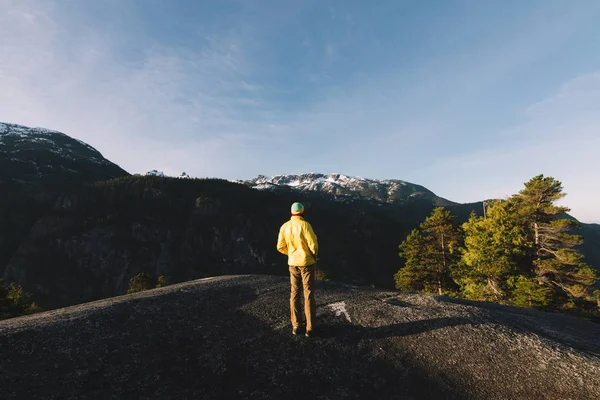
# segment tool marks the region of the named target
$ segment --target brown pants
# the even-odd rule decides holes
[[[316,312],[316,305],[314,295],[315,265],[301,267],[293,266],[289,266],[291,285],[290,307],[291,311],[291,321],[293,326],[299,326],[301,317],[300,312],[301,302],[300,291],[303,287],[304,301],[304,308],[306,319],[306,330],[309,331],[313,329],[314,316]]]

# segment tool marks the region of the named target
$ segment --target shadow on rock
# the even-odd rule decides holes
[[[600,324],[591,322],[579,317],[566,315],[559,313],[545,312],[537,310],[486,302],[480,302],[439,296],[435,296],[437,301],[464,305],[478,308],[483,322],[500,324],[517,331],[536,334],[544,340],[594,356],[600,356]]]
[[[247,285],[237,285],[235,278],[184,288],[175,292],[119,303],[78,318],[31,326],[24,330],[0,337],[0,349],[12,349],[0,358],[0,385],[5,399],[71,399],[117,398],[122,399],[221,399],[225,398],[248,399],[332,399],[355,398],[436,399],[465,398],[457,388],[439,378],[431,379],[426,371],[420,370],[407,354],[396,355],[394,360],[374,354],[371,350],[348,345],[347,341],[317,340],[291,336],[288,324],[287,308],[273,300],[286,297],[287,285],[281,285],[281,296],[259,296]],[[398,326],[350,331],[351,336],[382,337],[407,334],[465,321],[447,320],[427,325],[419,323]],[[253,279],[245,277],[246,284]]]

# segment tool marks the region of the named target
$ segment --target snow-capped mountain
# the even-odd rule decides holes
[[[91,181],[112,178],[127,175],[127,173],[119,167],[106,159],[95,149],[89,145],[59,132],[42,128],[32,128],[14,124],[0,123],[0,182],[12,180],[23,182],[41,181],[46,183],[51,182],[63,182],[69,180]]]
[[[151,176],[166,177],[165,173],[161,171],[155,170],[150,170],[152,171],[148,171],[145,175],[147,176]]]
[[[153,176],[165,178],[169,177],[170,178],[189,179],[193,179],[190,175],[185,172],[184,172],[177,176],[171,176],[166,174],[162,171],[154,169],[147,172],[146,172],[145,176]]]
[[[330,196],[340,201],[355,200],[370,200],[387,203],[400,203],[418,200],[423,200],[438,205],[450,205],[455,203],[439,197],[429,190],[419,185],[400,180],[380,180],[349,176],[341,174],[330,174],[309,173],[298,175],[279,175],[272,177],[259,175],[256,179],[241,182],[255,189],[266,190],[291,190],[307,192],[316,192]]]

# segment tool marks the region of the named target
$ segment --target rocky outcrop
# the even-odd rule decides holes
[[[371,289],[331,283],[320,283],[317,288],[319,335],[313,338],[291,337],[288,313],[288,280],[282,277],[245,275],[211,278],[0,322],[0,390],[3,399],[86,399],[107,398],[184,399],[375,398],[420,399],[592,399],[600,397],[600,326],[571,317],[495,305],[453,301],[421,295]]]

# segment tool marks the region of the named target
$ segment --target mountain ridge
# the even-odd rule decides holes
[[[403,265],[398,253],[398,245],[442,201],[434,193],[418,185],[398,180],[379,181],[333,174],[280,175],[272,184],[277,185],[275,190],[253,190],[253,185],[271,182],[274,178],[259,177],[250,183],[235,183],[217,179],[181,179],[156,176],[132,176],[111,163],[99,170],[89,171],[90,162],[75,162],[64,157],[50,158],[52,162],[82,169],[74,172],[63,168],[54,168],[55,175],[49,180],[28,174],[22,163],[16,163],[10,171],[12,178],[0,184],[4,194],[0,198],[0,277],[23,286],[44,307],[53,308],[118,295],[126,290],[128,280],[142,271],[164,276],[172,283],[215,275],[252,273],[285,274],[287,270],[279,267],[285,262],[275,250],[272,237],[288,216],[289,205],[295,201],[302,201],[322,243],[322,268],[331,279],[353,283],[393,288],[393,275]],[[600,268],[600,227],[583,225],[586,260],[595,268]],[[482,213],[481,203],[458,204],[450,202],[446,206],[461,221],[467,220],[471,212]],[[39,152],[56,155],[45,147],[36,150],[38,161],[46,159]],[[362,190],[371,191],[380,197],[372,199]],[[6,161],[4,153],[0,150],[0,164]],[[317,190],[326,184],[330,193]],[[312,190],[299,190],[305,177],[304,186]],[[345,189],[342,184],[350,182],[351,186]],[[55,136],[64,140],[65,134]],[[108,175],[115,179],[103,180]]]
[[[115,178],[129,174],[115,164],[103,157],[101,153],[89,144],[58,131],[42,128],[32,128],[21,125],[0,122],[0,183],[14,182],[28,184],[40,184],[74,182],[90,182]]]
[[[259,190],[286,190],[317,193],[325,194],[338,201],[372,201],[386,203],[405,203],[411,201],[426,201],[438,206],[453,205],[457,203],[441,198],[423,186],[397,179],[388,179],[384,180],[350,176],[337,173],[331,174],[311,173],[303,174],[277,175],[271,177],[260,175],[253,179],[245,181],[235,181]]]

